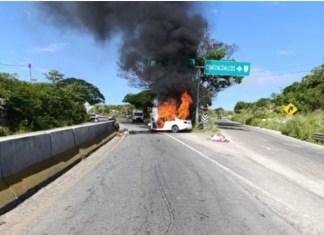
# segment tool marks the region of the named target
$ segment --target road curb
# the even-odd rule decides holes
[[[265,128],[257,127],[247,125],[243,125],[254,129],[257,131],[262,132],[266,132],[270,134],[279,136],[288,140],[289,140],[301,143],[301,144],[305,144],[313,147],[317,147],[322,148],[324,149],[324,146],[318,144],[305,141],[289,136],[283,134],[279,131],[277,131]]]
[[[262,133],[262,132],[270,134],[274,136],[279,136],[288,140],[294,141],[299,143],[302,144],[308,145],[313,147],[317,147],[323,149],[324,149],[324,146],[318,144],[305,141],[289,136],[283,134],[279,131],[274,130],[260,127],[252,126],[228,120],[227,121],[237,124],[253,129]],[[221,131],[221,128],[220,129]]]

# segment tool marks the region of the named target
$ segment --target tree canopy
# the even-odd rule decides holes
[[[281,94],[275,94],[274,97],[273,102],[278,105],[286,105],[289,103],[293,103],[297,107],[299,111],[304,113],[311,112],[318,109],[324,110],[324,64],[323,64],[311,70],[311,74],[307,75],[300,80],[302,81],[292,83],[291,85],[284,88]]]
[[[263,109],[272,110],[278,113],[282,113],[282,107],[287,105],[291,103],[297,107],[298,112],[307,113],[312,112],[316,110],[324,110],[324,63],[312,70],[310,74],[302,78],[300,82],[295,82],[288,86],[283,89],[282,93],[272,94],[270,98],[262,98],[255,102],[247,103],[249,102],[240,101],[236,103],[234,110],[236,113],[240,113],[242,110],[253,109]]]
[[[68,78],[60,80],[57,84],[58,86],[65,87],[72,90],[76,97],[79,101],[84,103],[87,102],[91,105],[92,105],[105,102],[105,98],[104,96],[97,87],[92,84],[87,82],[84,80],[71,77],[72,78]]]
[[[145,90],[136,94],[128,94],[124,97],[123,101],[132,105],[139,109],[147,110],[148,107],[152,107],[152,102],[154,97],[150,90]]]
[[[200,86],[200,104],[205,106],[207,105],[211,106],[213,98],[215,98],[219,92],[235,84],[241,83],[243,77],[232,76],[210,75],[204,75],[204,69],[202,68],[200,72],[201,76],[200,77],[201,81]],[[207,35],[202,41],[199,51],[199,56],[197,60],[197,66],[204,66],[205,60],[229,60],[235,51],[236,52],[238,50],[238,46],[234,44],[230,45],[211,39]]]
[[[56,70],[51,70],[46,73],[44,73],[44,76],[50,81],[54,84],[61,87],[64,87],[71,90],[75,97],[79,102],[83,102],[83,103],[87,102],[91,105],[97,104],[100,103],[104,103],[105,99],[104,95],[100,92],[98,88],[92,84],[87,82],[84,80],[72,77],[68,78],[63,78],[66,76],[65,75]]]
[[[47,79],[53,83],[53,84],[57,84],[56,83],[64,78],[64,74],[61,74],[59,71],[55,70],[51,70],[46,73],[43,73],[43,74],[46,78]]]
[[[21,131],[35,131],[70,125],[79,124],[87,120],[87,115],[84,104],[87,100],[91,104],[95,104],[104,101],[104,97],[100,92],[98,88],[91,84],[80,79],[71,78],[63,79],[64,75],[58,72],[53,74],[61,74],[54,79],[52,84],[48,83],[31,83],[18,80],[15,75],[6,73],[0,73],[0,98],[7,100],[8,111],[9,127],[12,132]]]

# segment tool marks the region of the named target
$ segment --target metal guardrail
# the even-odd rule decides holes
[[[315,140],[320,141],[324,141],[324,134],[320,133],[315,133],[313,136]]]

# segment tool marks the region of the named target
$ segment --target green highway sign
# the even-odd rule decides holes
[[[250,72],[250,63],[248,62],[225,61],[219,60],[205,60],[205,67],[204,71],[205,75],[218,75],[239,76],[249,76]]]
[[[147,61],[147,65],[150,67],[153,67],[159,65],[157,64],[165,66],[170,61],[167,59],[163,59],[151,57],[149,57]],[[188,66],[193,67],[195,67],[196,61],[195,59],[187,59],[185,62]]]
[[[147,65],[150,66],[156,66],[158,64],[165,64],[166,60],[164,60],[152,57],[150,57],[149,56]]]

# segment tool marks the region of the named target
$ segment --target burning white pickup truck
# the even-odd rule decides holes
[[[192,131],[192,124],[191,120],[188,120],[189,114],[189,107],[192,102],[192,100],[188,92],[184,91],[181,95],[181,101],[180,105],[177,105],[177,101],[174,99],[170,99],[158,104],[157,100],[153,103],[155,104],[152,110],[150,122],[148,126],[151,131],[171,131],[175,133],[181,131]]]
[[[175,119],[170,121],[165,121],[163,127],[160,128],[156,126],[155,122],[153,121],[148,124],[149,129],[152,131],[171,131],[174,133],[176,133],[180,131],[188,131],[192,130],[192,125],[191,120],[182,120],[177,118],[173,118]]]

